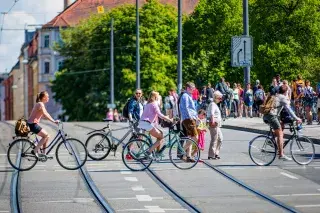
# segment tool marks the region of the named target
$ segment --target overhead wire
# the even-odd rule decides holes
[[[1,43],[2,37],[2,33],[4,24],[5,16],[6,15],[11,12],[11,11],[16,4],[19,0],[14,0],[14,3],[13,4],[7,12],[3,12],[2,15],[3,13],[3,17],[1,26],[0,31],[0,45]]]

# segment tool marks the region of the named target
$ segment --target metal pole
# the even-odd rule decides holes
[[[140,40],[139,29],[139,0],[136,0],[136,89],[140,89],[141,88],[140,85],[140,43],[139,38]]]
[[[178,0],[178,63],[177,67],[178,77],[177,81],[178,85],[178,93],[179,95],[182,89],[182,0]]]
[[[110,62],[111,66],[110,71],[110,92],[111,96],[110,98],[112,106],[114,103],[114,31],[113,26],[114,20],[112,17],[111,21],[111,25],[110,42]]]
[[[248,11],[249,7],[248,4],[248,0],[243,0],[243,35],[248,36],[249,36],[249,18]],[[250,66],[246,66],[245,68],[244,66],[244,73],[245,89],[247,83],[250,83]]]

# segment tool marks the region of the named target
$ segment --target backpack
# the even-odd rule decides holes
[[[132,98],[129,98],[124,106],[122,111],[122,115],[123,117],[128,119],[129,117],[129,104]]]
[[[298,96],[303,93],[303,85],[299,84],[297,84],[296,91],[297,96]]]
[[[306,101],[312,101],[313,99],[313,97],[312,88],[307,88],[306,86],[305,91],[305,97],[304,97]]]
[[[261,106],[260,104],[259,111],[260,113],[266,115],[264,114],[269,114],[272,109],[274,109],[275,104],[276,100],[276,96],[269,96]]]
[[[264,95],[262,90],[257,90],[255,93],[256,102],[257,101],[264,101]]]
[[[18,119],[15,125],[15,132],[16,136],[25,137],[27,136],[30,131],[30,129],[28,125],[27,124],[27,120],[23,117],[22,117]]]

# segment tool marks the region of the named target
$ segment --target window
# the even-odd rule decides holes
[[[49,35],[45,35],[44,38],[44,47],[47,48],[49,47],[50,43],[50,39]]]
[[[44,72],[45,74],[49,74],[50,72],[50,62],[45,62],[44,65]]]
[[[60,61],[59,60],[57,69],[58,71],[61,70],[62,67],[64,62],[63,61]]]

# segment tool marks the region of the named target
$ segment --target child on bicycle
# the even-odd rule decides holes
[[[49,100],[49,94],[45,91],[43,91],[37,95],[36,103],[31,112],[31,114],[27,121],[27,123],[30,129],[30,131],[36,134],[41,137],[41,139],[35,148],[30,152],[33,154],[37,156],[38,157],[43,157],[45,152],[45,148],[47,147],[47,143],[49,139],[49,136],[47,132],[40,126],[38,124],[43,116],[52,122],[58,124],[60,120],[54,120],[47,111],[44,104],[48,102]],[[43,154],[38,152],[41,146],[43,146]]]

